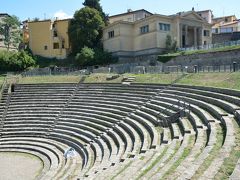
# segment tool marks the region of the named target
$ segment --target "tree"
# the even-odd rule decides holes
[[[106,25],[107,25],[108,21],[108,15],[107,15],[104,13],[102,8],[100,4],[100,0],[84,0],[86,1],[82,4],[86,7],[88,7],[96,9],[98,12],[99,10],[99,12],[103,19]]]
[[[15,47],[19,46],[18,45],[21,41],[21,36],[20,23],[19,19],[15,16],[8,16],[7,18],[6,16],[0,24],[0,34],[4,36],[4,43],[8,51],[11,45]]]
[[[75,58],[77,61],[77,63],[81,66],[93,65],[95,63],[93,62],[95,53],[94,53],[93,49],[89,48],[85,46],[85,47],[81,49],[80,53],[77,54]]]
[[[102,18],[99,12],[95,9],[89,7],[85,7],[75,12],[74,17],[71,21],[70,24],[68,32],[69,32],[69,37],[73,54],[75,55],[79,52],[80,52],[83,47],[86,46],[90,48],[93,48],[101,46],[101,36],[99,36],[104,26],[104,23]]]
[[[27,53],[23,51],[18,52],[12,51],[0,51],[0,62],[1,66],[0,67],[0,71],[20,71],[28,68],[31,67],[35,66],[35,62],[36,63],[33,57]]]

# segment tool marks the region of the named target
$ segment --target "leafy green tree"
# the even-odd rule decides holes
[[[23,51],[18,52],[10,51],[0,51],[0,65],[1,63],[0,70],[3,71],[21,71],[27,69],[27,68],[35,66],[35,61],[33,57],[27,53]]]
[[[78,52],[80,52],[83,47],[86,46],[90,48],[93,48],[101,46],[101,37],[100,35],[102,30],[104,26],[104,22],[99,12],[95,9],[89,7],[85,7],[75,12],[74,17],[70,23],[69,30],[68,32],[72,50],[72,52],[75,56]]]
[[[96,9],[98,12],[99,10],[99,12],[103,19],[106,25],[107,25],[108,21],[108,15],[107,15],[104,13],[102,8],[100,4],[100,0],[84,0],[86,1],[82,4],[86,7],[88,7]]]
[[[81,49],[80,53],[79,53],[75,56],[76,62],[77,60],[78,65],[83,66],[92,65],[95,63],[93,62],[95,53],[94,53],[93,49],[89,48],[85,46],[85,47]]]
[[[0,24],[0,34],[4,36],[4,43],[8,51],[11,45],[15,47],[17,47],[21,41],[21,36],[20,23],[19,19],[15,16],[10,16],[3,18],[3,20]]]

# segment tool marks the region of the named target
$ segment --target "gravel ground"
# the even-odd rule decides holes
[[[0,180],[33,180],[41,171],[43,167],[42,161],[36,157],[28,154],[18,153],[2,153],[1,151],[0,156]]]

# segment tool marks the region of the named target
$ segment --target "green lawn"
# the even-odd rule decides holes
[[[188,74],[177,83],[182,84],[200,86],[207,86],[212,87],[227,88],[240,90],[240,72],[234,73],[206,73]],[[168,84],[181,76],[181,74],[174,73],[172,74],[124,74],[113,80],[105,79],[113,74],[107,74],[95,73],[97,74],[92,74],[86,77],[84,83],[121,83],[123,78],[123,77],[127,77],[132,76],[136,77],[134,83]],[[19,84],[23,84],[30,83],[30,84],[43,83],[76,83],[80,81],[81,76],[75,76],[42,76],[28,77],[20,78]],[[0,85],[4,78],[3,76],[0,76]]]
[[[172,53],[171,53],[160,55],[159,54],[158,60],[161,62],[166,62],[172,59],[173,58],[178,57],[176,56],[186,55],[201,54],[215,52],[222,52],[227,51],[238,50],[240,49],[240,45],[232,45],[234,46],[219,47],[219,48],[204,50],[206,49],[200,50],[183,51],[180,52]]]
[[[99,73],[95,73],[93,74],[92,74],[86,77],[85,81],[83,82],[86,83],[121,83],[123,78],[123,76],[118,77],[117,79],[111,80],[107,80],[107,77],[115,75],[113,74],[109,74]]]
[[[0,88],[3,82],[5,77],[1,75],[0,76]]]
[[[240,72],[235,72],[237,73],[203,73],[193,74],[189,74],[182,79],[177,83],[181,84],[193,85],[200,86],[206,86],[224,88],[236,89],[240,90]]]
[[[46,83],[75,83],[79,82],[80,78],[80,76],[35,76],[33,77],[28,77],[20,78],[19,83],[22,84],[29,84]]]
[[[145,83],[162,84],[169,84],[177,78],[181,76],[181,74],[174,73],[172,74],[127,74],[124,76],[135,76],[136,78],[134,82],[135,83]]]

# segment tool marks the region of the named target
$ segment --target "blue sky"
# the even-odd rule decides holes
[[[194,6],[196,10],[201,10],[212,9],[215,17],[235,14],[240,19],[240,0],[176,0],[101,0],[101,4],[103,8],[106,13],[112,15],[125,12],[129,9],[135,10],[140,9],[145,9],[153,13],[163,14],[167,15],[176,13],[182,11],[186,11],[190,10]],[[83,0],[21,0],[0,0],[0,13],[7,13],[11,15],[16,15],[22,20],[29,18],[33,19],[33,18],[37,17],[41,19],[45,18],[53,18],[54,16],[71,17],[77,9],[81,9]]]

